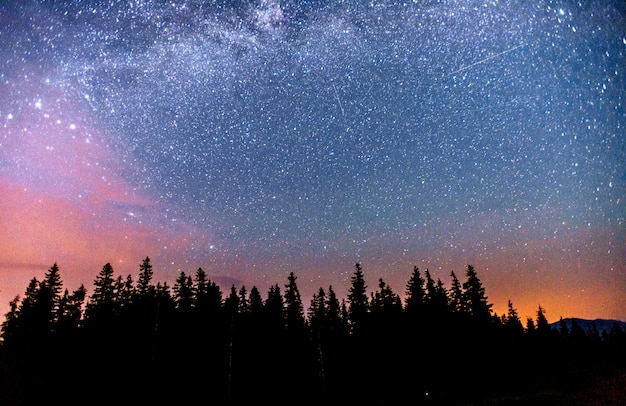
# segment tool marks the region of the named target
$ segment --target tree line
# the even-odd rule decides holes
[[[140,264],[138,278],[117,276],[108,262],[94,280],[91,297],[83,285],[71,293],[64,287],[56,262],[40,281],[32,278],[23,296],[14,298],[2,324],[0,351],[0,405],[37,405],[58,401],[68,404],[193,404],[238,405],[261,401],[266,403],[383,405],[403,403],[422,404],[454,404],[485,399],[507,399],[513,396],[531,396],[551,388],[574,388],[591,382],[595,377],[613,373],[626,365],[626,335],[616,323],[611,331],[584,330],[575,324],[552,329],[540,305],[535,317],[522,321],[510,300],[507,314],[496,315],[474,267],[467,265],[463,283],[452,271],[450,287],[414,266],[403,299],[381,278],[374,290],[368,290],[361,264],[357,262],[346,298],[340,300],[332,286],[319,289],[306,305],[300,294],[294,273],[288,275],[286,285],[273,284],[264,297],[254,285],[249,291],[243,286],[224,292],[200,267],[193,276],[181,271],[172,287],[160,282],[154,284],[151,260],[147,256]]]

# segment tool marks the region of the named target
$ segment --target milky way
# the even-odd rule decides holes
[[[401,295],[414,264],[447,281],[452,270],[461,275],[466,264],[474,264],[499,312],[510,298],[529,317],[541,303],[551,318],[565,316],[626,318],[626,257],[624,228],[626,184],[625,108],[626,10],[620,2],[523,1],[305,2],[292,1],[218,2],[63,2],[31,2],[0,6],[0,184],[3,234],[0,238],[0,299],[4,304],[57,260],[68,289],[90,283],[104,263],[111,262],[119,274],[136,273],[143,257],[153,258],[157,279],[172,282],[180,271],[191,273],[201,266],[227,290],[231,283],[265,289],[294,271],[304,296],[329,285],[346,292],[355,261],[361,261],[371,290],[381,276]]]

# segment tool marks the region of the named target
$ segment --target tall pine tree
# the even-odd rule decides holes
[[[352,330],[356,332],[365,321],[367,315],[369,302],[366,291],[367,287],[365,283],[363,271],[360,263],[355,263],[355,271],[351,279],[351,284],[348,295],[348,306],[349,318]]]
[[[416,266],[414,266],[412,273],[406,287],[405,306],[404,308],[407,314],[412,317],[417,317],[423,315],[425,302],[425,281],[421,274],[420,269]]]
[[[452,270],[451,275],[451,286],[448,293],[449,297],[449,302],[451,310],[455,313],[461,313],[465,308],[462,286],[456,274]]]
[[[477,321],[485,322],[491,319],[491,309],[492,305],[488,302],[485,290],[473,266],[468,264],[466,272],[466,280],[463,284],[464,293],[463,298],[467,313]]]
[[[143,298],[154,295],[155,291],[155,288],[152,284],[153,273],[153,269],[150,258],[146,257],[140,265],[140,267],[136,290],[138,295]]]
[[[96,322],[101,325],[112,322],[113,321],[115,306],[115,286],[114,271],[110,263],[106,263],[94,281],[94,291],[88,302],[85,312],[85,318],[87,323]]]
[[[296,283],[297,278],[292,271],[288,278],[288,284],[285,285],[285,291],[284,295],[286,316],[286,325],[288,330],[296,331],[300,331],[305,327],[304,309],[300,293]]]

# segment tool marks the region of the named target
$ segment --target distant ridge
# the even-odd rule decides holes
[[[571,330],[574,320],[578,326],[582,328],[585,332],[589,332],[594,325],[600,334],[601,335],[605,332],[610,333],[613,328],[615,324],[620,327],[621,330],[626,332],[626,322],[618,320],[614,320],[600,319],[591,320],[576,318],[567,318],[563,320],[567,327],[567,328]],[[551,328],[555,329],[559,329],[561,321],[558,321],[550,324]]]

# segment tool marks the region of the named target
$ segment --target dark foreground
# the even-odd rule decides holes
[[[250,405],[259,404],[328,405],[625,405],[626,334],[617,322],[609,329],[583,328],[574,321],[550,327],[540,306],[535,317],[523,324],[511,302],[507,315],[494,315],[476,271],[469,265],[462,284],[453,273],[450,288],[416,267],[407,283],[404,301],[380,278],[377,289],[367,294],[363,271],[357,263],[346,300],[339,300],[332,287],[319,289],[305,308],[292,272],[283,288],[274,284],[263,300],[257,288],[231,287],[228,296],[199,269],[194,278],[181,273],[174,287],[151,282],[151,266],[148,258],[141,264],[138,282],[116,276],[108,263],[94,281],[95,290],[88,300],[84,287],[64,294],[57,264],[48,271],[42,281],[33,279],[22,298],[15,298],[2,326],[2,343],[0,347],[0,406],[50,405]]]

